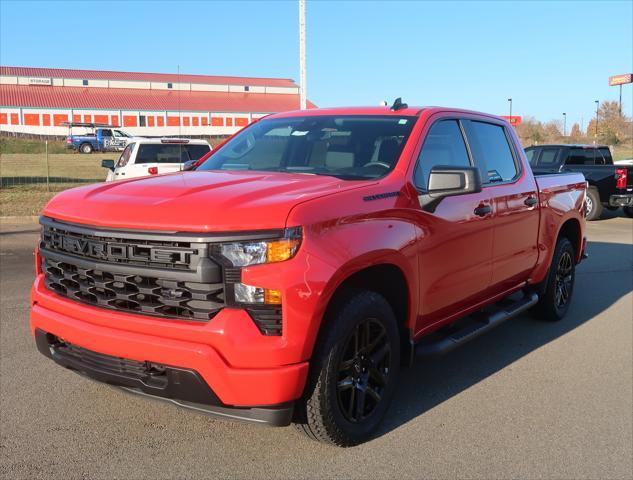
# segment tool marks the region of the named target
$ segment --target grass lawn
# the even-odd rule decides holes
[[[0,189],[0,217],[5,216],[34,216],[40,214],[44,206],[56,193],[65,189],[70,188],[75,185],[62,184],[60,185],[51,186],[51,192],[47,191],[46,185],[26,185],[10,187]]]

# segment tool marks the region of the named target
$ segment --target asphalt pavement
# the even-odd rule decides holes
[[[33,277],[33,254],[39,228],[33,223],[0,225],[0,478],[152,478],[470,478],[633,479],[633,220],[607,211],[606,219],[588,224],[590,258],[578,267],[573,304],[564,321],[550,324],[527,316],[516,318],[454,352],[438,359],[421,361],[403,373],[395,400],[376,439],[355,448],[341,449],[313,442],[292,428],[274,428],[227,422],[180,409],[171,405],[138,398],[81,377],[54,364],[37,352],[28,327],[28,293]]]

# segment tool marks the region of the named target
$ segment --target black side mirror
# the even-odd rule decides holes
[[[196,165],[197,161],[198,160],[189,160],[183,164],[183,166],[182,170],[185,171],[190,171],[194,169]]]
[[[429,174],[428,189],[428,193],[420,196],[420,201],[425,211],[433,212],[442,199],[446,197],[476,193],[482,191],[482,183],[480,171],[477,167],[445,166],[434,166]]]
[[[103,161],[102,159],[101,166],[104,168],[114,171],[115,167],[115,163],[114,160],[108,159],[104,159]]]

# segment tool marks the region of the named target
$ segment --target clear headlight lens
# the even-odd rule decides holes
[[[301,242],[301,229],[292,229],[284,238],[266,241],[240,242],[228,243],[220,245],[220,253],[236,267],[242,267],[252,265],[285,261],[293,257],[298,250]]]

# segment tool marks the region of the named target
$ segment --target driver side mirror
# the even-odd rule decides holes
[[[108,159],[104,159],[103,161],[102,159],[101,166],[104,168],[114,171],[115,167],[115,163],[114,160]]]
[[[433,167],[430,173],[428,183],[428,193],[420,196],[420,201],[425,211],[433,212],[442,199],[446,197],[477,193],[482,190],[482,183],[480,171],[477,167],[447,166],[438,165]]]

